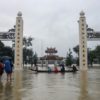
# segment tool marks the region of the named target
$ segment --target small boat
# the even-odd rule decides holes
[[[31,69],[31,70],[36,72],[39,73],[68,73],[73,72],[74,73],[78,71],[71,70],[59,71],[56,72],[54,71],[42,70],[37,70]]]

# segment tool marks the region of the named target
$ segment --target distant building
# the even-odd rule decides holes
[[[42,57],[40,57],[40,60],[45,61],[49,64],[58,64],[62,62],[63,61],[63,57],[59,57],[59,56],[55,54],[59,51],[55,50],[57,49],[55,48],[50,47],[52,48],[47,48],[45,51],[46,55],[45,55]]]

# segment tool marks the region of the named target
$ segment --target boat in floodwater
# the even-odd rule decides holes
[[[56,72],[54,71],[42,70],[38,70],[30,69],[33,71],[39,73],[70,73],[70,72],[74,73],[78,71],[79,70],[73,71],[75,70],[71,70],[59,71]]]

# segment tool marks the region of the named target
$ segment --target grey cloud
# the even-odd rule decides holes
[[[66,53],[68,49],[78,44],[78,37],[79,39],[78,32],[78,25],[77,21],[79,18],[79,12],[82,10],[84,10],[86,14],[87,22],[88,23],[90,27],[94,28],[96,30],[100,30],[100,16],[99,12],[100,6],[100,1],[98,0],[2,0],[0,3],[0,30],[6,30],[10,28],[15,24],[15,20],[17,13],[19,10],[22,11],[23,15],[24,23],[24,34],[34,37],[35,37],[35,40],[33,41],[34,47],[32,48],[36,48],[36,52],[37,50],[40,56],[41,54],[41,41],[43,41],[43,51],[48,47],[52,46],[57,48],[60,55],[62,56],[66,56]],[[92,47],[91,43],[89,43],[90,45],[88,46]]]

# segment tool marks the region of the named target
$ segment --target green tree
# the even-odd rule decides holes
[[[23,47],[24,45],[26,49],[27,46],[27,40],[25,36],[23,39]]]
[[[79,58],[79,45],[78,45],[74,47],[73,50],[77,55]]]
[[[70,48],[69,51],[67,53],[66,62],[66,66],[71,66],[73,62],[73,56]]]
[[[33,63],[34,53],[32,49],[27,49],[28,62],[30,64],[32,64]]]
[[[8,56],[12,58],[12,61],[14,57],[14,53],[11,47],[9,46],[5,46],[3,42],[1,40],[0,43],[0,57],[4,56]]]
[[[7,46],[6,45],[3,49],[3,56],[6,56],[13,57],[13,52],[11,47]]]
[[[23,47],[24,45],[27,49],[27,47],[32,46],[32,44],[33,38],[29,37],[28,38],[24,37],[23,40]]]
[[[79,45],[78,45],[74,47],[73,50],[77,55],[76,60],[76,64],[79,65]]]
[[[96,50],[90,50],[92,51],[88,51],[88,63],[91,64],[91,68],[93,65],[94,59],[96,58],[95,51]]]
[[[92,65],[90,66],[93,66],[94,59],[98,59],[98,60],[100,64],[100,46],[98,44],[98,47],[97,45],[95,49],[90,51],[90,50],[87,49],[88,53],[88,63]],[[78,65],[79,61],[79,45],[78,45],[74,47],[73,50],[77,55],[78,56],[77,63]]]
[[[38,58],[37,53],[35,53],[33,58],[33,62],[35,66],[37,66]]]
[[[24,46],[23,51],[23,67],[25,63],[26,65],[27,63],[27,50]]]
[[[32,42],[33,38],[29,37],[28,38],[24,37],[23,40],[23,63],[25,64],[30,63],[28,64],[32,63],[32,60],[34,52],[33,53],[32,49],[27,48],[31,46],[32,46]]]
[[[23,48],[23,63],[26,64],[31,64],[32,66],[33,63],[34,53],[32,49]]]
[[[95,51],[96,57],[98,60],[100,65],[100,46],[98,46],[100,45],[96,46]]]
[[[0,40],[0,50],[4,47],[4,43]]]
[[[3,55],[3,52],[4,44],[0,39],[0,57],[4,56]]]

